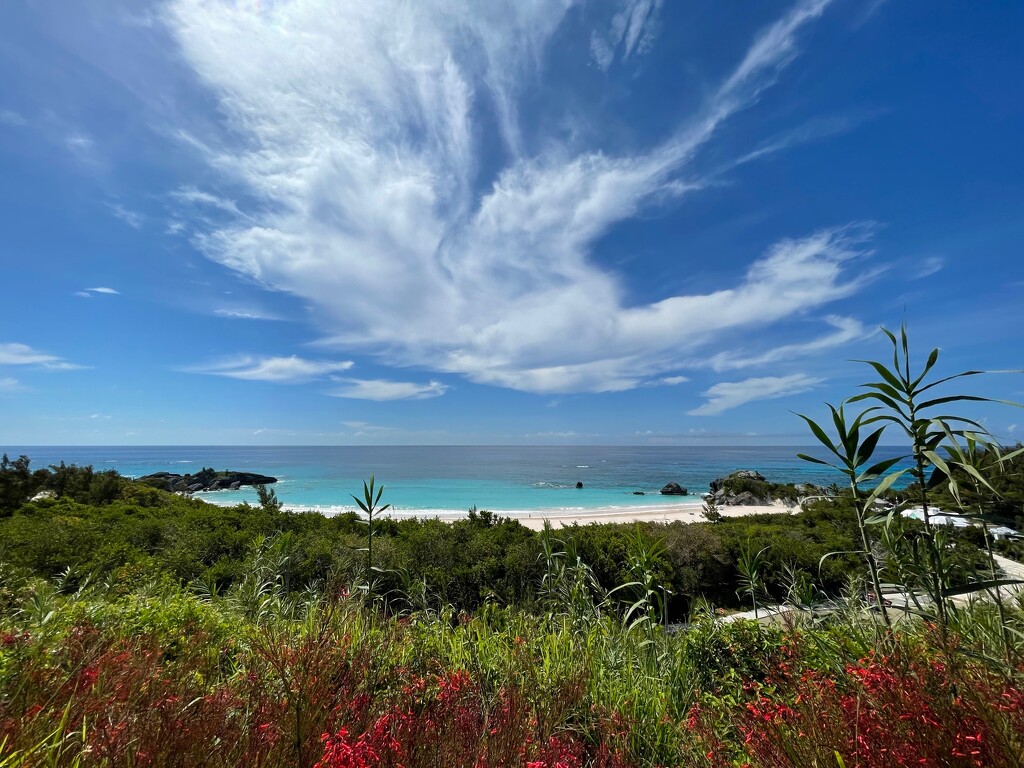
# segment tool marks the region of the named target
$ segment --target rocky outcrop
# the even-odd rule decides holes
[[[739,470],[721,478],[717,478],[710,483],[711,499],[716,506],[757,506],[770,504],[777,497],[775,484],[769,482],[758,472],[751,470]]]
[[[663,495],[688,495],[688,490],[677,483],[673,482],[670,482],[663,487],[660,492]]]
[[[715,494],[731,481],[738,480],[751,480],[759,482],[767,482],[766,478],[756,471],[750,470],[738,470],[724,477],[712,480],[710,484],[710,490],[712,494]]]
[[[217,471],[210,468],[203,468],[199,473],[182,475],[168,472],[159,472],[139,478],[139,481],[160,489],[175,492],[193,493],[201,491],[236,490],[242,486],[269,485],[277,482],[277,478],[249,472]]]

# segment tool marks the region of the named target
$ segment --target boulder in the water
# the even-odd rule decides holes
[[[660,492],[663,495],[688,495],[688,490],[677,483],[673,482],[670,482],[663,487]]]

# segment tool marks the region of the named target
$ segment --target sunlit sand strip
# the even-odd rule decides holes
[[[587,508],[495,511],[496,516],[516,519],[524,526],[536,530],[542,530],[545,521],[549,521],[554,529],[575,524],[650,522],[698,522],[703,520],[701,503],[690,503]],[[799,511],[799,506],[776,502],[769,505],[719,507],[719,511],[723,517],[737,517],[759,514],[791,514]],[[413,510],[389,509],[383,515],[396,519],[418,518],[423,519],[438,519],[448,522],[466,518],[468,513],[464,511],[448,510]],[[351,510],[338,507],[287,507],[295,511],[314,511],[329,515]]]
[[[702,506],[698,504],[680,504],[645,507],[593,509],[584,511],[544,510],[528,513],[528,516],[516,515],[516,519],[526,527],[536,530],[542,529],[546,519],[555,528],[577,524],[583,525],[597,523],[664,522],[662,523],[681,522],[687,523],[703,521]],[[738,517],[757,514],[785,514],[799,511],[798,507],[778,502],[770,505],[722,507],[719,510],[723,517]]]

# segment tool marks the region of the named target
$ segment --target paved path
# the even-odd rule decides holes
[[[758,608],[757,619],[764,622],[775,622],[783,620],[787,613],[800,610],[791,606],[768,605]],[[996,562],[1004,573],[1004,578],[1024,580],[1024,564],[999,555],[995,555]],[[906,605],[912,605],[907,594],[894,590],[889,590],[884,592],[886,599],[892,602],[891,608],[898,610]],[[747,610],[716,618],[719,623],[726,623],[744,620],[755,620],[754,610]],[[980,593],[974,593],[953,598],[954,602],[965,603],[976,597]],[[833,609],[826,604],[813,608],[816,613],[828,612]],[[1024,585],[1002,588],[1007,592],[1016,592],[1024,590]]]

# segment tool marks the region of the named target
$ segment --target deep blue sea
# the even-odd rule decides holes
[[[361,492],[362,482],[373,474],[385,488],[382,501],[407,512],[463,512],[472,507],[504,512],[579,509],[698,502],[711,480],[738,469],[755,469],[774,482],[842,483],[842,477],[824,467],[796,459],[798,451],[820,456],[820,449],[792,447],[595,447],[535,446],[245,447],[211,446],[106,447],[0,446],[0,453],[29,456],[35,468],[57,463],[91,465],[97,470],[113,469],[132,478],[158,471],[193,473],[204,467],[256,472],[280,478],[274,489],[285,506],[330,511],[354,508],[350,495]],[[198,494],[209,501],[220,504],[257,501],[254,489]],[[690,497],[660,496],[659,490],[671,480],[689,489]],[[897,455],[895,448],[878,448],[876,460]]]

